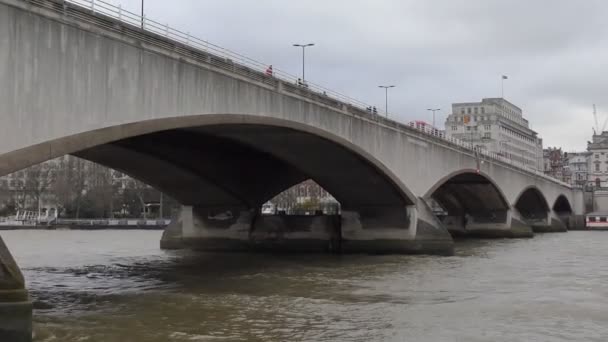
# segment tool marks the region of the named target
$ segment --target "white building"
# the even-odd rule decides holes
[[[538,137],[536,132],[529,128],[529,123],[523,116],[520,108],[501,98],[484,98],[481,102],[459,103],[452,104],[452,113],[448,116],[445,124],[447,136],[469,142],[489,152],[495,152],[515,161],[521,162],[530,167],[539,170],[543,170],[543,157],[542,140]]]
[[[588,181],[589,161],[591,153],[587,152],[572,152],[567,154],[567,167],[570,174],[570,184],[578,186],[584,186]]]
[[[587,149],[589,153],[589,163],[588,180],[595,188],[603,188],[608,187],[608,132],[604,131],[600,135],[594,134],[591,142],[588,142]]]

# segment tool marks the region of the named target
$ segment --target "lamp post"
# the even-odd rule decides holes
[[[379,88],[381,88],[385,89],[385,114],[388,119],[388,90],[389,88],[393,88],[396,86],[394,85],[380,85]]]
[[[294,47],[301,47],[302,49],[302,83],[305,83],[305,51],[306,47],[310,47],[316,45],[313,43],[309,43],[305,44],[293,44]]]
[[[141,0],[141,27],[143,31],[144,27],[144,23],[145,19],[144,14],[144,0]]]
[[[432,119],[433,117],[432,124],[434,129],[435,127],[435,113],[436,111],[440,111],[442,109],[436,108],[438,109],[427,109],[427,111],[432,111],[433,114]]]

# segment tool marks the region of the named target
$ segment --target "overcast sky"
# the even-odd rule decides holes
[[[317,45],[307,50],[306,79],[384,109],[384,91],[376,87],[381,84],[393,84],[397,86],[389,92],[389,109],[400,122],[421,119],[431,122],[431,114],[425,109],[433,107],[442,109],[437,121],[441,127],[454,102],[478,101],[484,97],[500,97],[501,74],[509,77],[505,82],[505,98],[522,108],[531,126],[544,140],[544,146],[562,146],[566,151],[584,150],[591,137],[593,125],[592,104],[597,103],[601,127],[608,113],[608,99],[605,94],[608,84],[608,2],[597,0],[311,0],[302,1],[282,0],[145,0],[147,16],[193,35],[294,74],[301,74],[301,50],[291,44],[313,42]],[[139,11],[140,0],[107,0],[134,11]]]

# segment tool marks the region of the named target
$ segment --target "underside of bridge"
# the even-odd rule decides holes
[[[119,170],[151,185],[171,196],[183,204],[182,214],[165,234],[163,246],[169,248],[186,245],[207,250],[239,250],[257,248],[297,251],[318,251],[322,250],[380,252],[433,252],[414,239],[439,230],[433,222],[425,221],[417,211],[417,201],[384,172],[360,155],[333,141],[310,133],[282,127],[252,124],[226,124],[167,130],[123,139],[77,152],[76,156]],[[334,196],[341,204],[341,214],[334,217],[323,216],[313,217],[264,216],[260,214],[261,205],[289,187],[311,178]],[[447,239],[442,234],[440,242],[428,242],[436,249],[446,249]]]
[[[510,207],[504,196],[496,185],[485,176],[475,171],[465,171],[450,177],[437,187],[429,197],[439,206],[435,211],[449,232],[456,237],[526,237],[531,236],[531,230],[525,226],[513,221],[509,214]]]
[[[562,221],[567,229],[571,229],[571,227],[576,228],[576,223],[572,221],[574,220],[573,211],[570,203],[564,195],[560,195],[556,200],[553,206],[553,211],[557,218]]]
[[[544,196],[538,188],[534,187],[529,187],[521,194],[515,204],[515,208],[524,222],[528,225],[532,227],[533,231],[538,233],[543,232],[559,232],[566,231],[567,229],[563,221],[555,216]]]

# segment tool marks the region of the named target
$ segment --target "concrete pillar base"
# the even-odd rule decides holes
[[[489,228],[478,227],[467,229],[465,234],[461,237],[472,238],[494,239],[507,238],[531,238],[535,235],[532,227],[512,217],[511,222],[511,226],[507,228],[487,227]]]
[[[453,255],[454,251],[453,239],[445,228],[437,219],[424,201],[420,200],[416,207],[398,208],[389,211],[384,209],[380,215],[373,218],[363,217],[357,212],[350,212],[346,211],[342,213],[342,253],[394,254],[416,254]]]
[[[214,252],[239,252],[346,253],[399,254],[428,254],[449,255],[453,254],[453,240],[447,231],[433,215],[413,208],[394,209],[380,208],[366,209],[367,216],[362,219],[358,212],[346,211],[340,216],[290,216],[284,215],[256,216],[246,211],[225,216],[230,218],[221,221],[221,225],[199,211],[185,206],[179,216],[164,232],[160,244],[162,249],[177,249],[186,248],[196,250]],[[415,224],[410,228],[411,219]]]
[[[160,241],[160,248],[166,250],[177,250],[186,248],[186,247],[182,239],[182,222],[177,220],[177,219],[172,220],[171,224],[165,228]]]
[[[20,270],[2,239],[0,237],[0,341],[23,342],[28,342],[32,341],[32,313],[33,307],[28,294],[27,290],[25,290],[25,282]]]
[[[568,230],[587,230],[585,219],[585,215],[570,215],[568,219],[569,221]]]
[[[558,219],[551,218],[551,224],[549,225],[532,225],[532,230],[533,228],[534,233],[548,233],[563,232],[567,232],[568,230],[566,226],[563,222]]]
[[[179,249],[186,248],[194,250],[214,252],[285,252],[296,253],[339,252],[340,248],[340,218],[336,216],[303,216],[271,215],[255,216],[252,211],[230,210],[221,211],[223,216],[209,215],[209,210],[184,206],[180,214],[164,232],[160,244],[162,249]]]
[[[28,296],[27,291],[23,290],[6,290],[0,292],[0,341],[15,342],[32,342],[32,316],[33,306]]]

